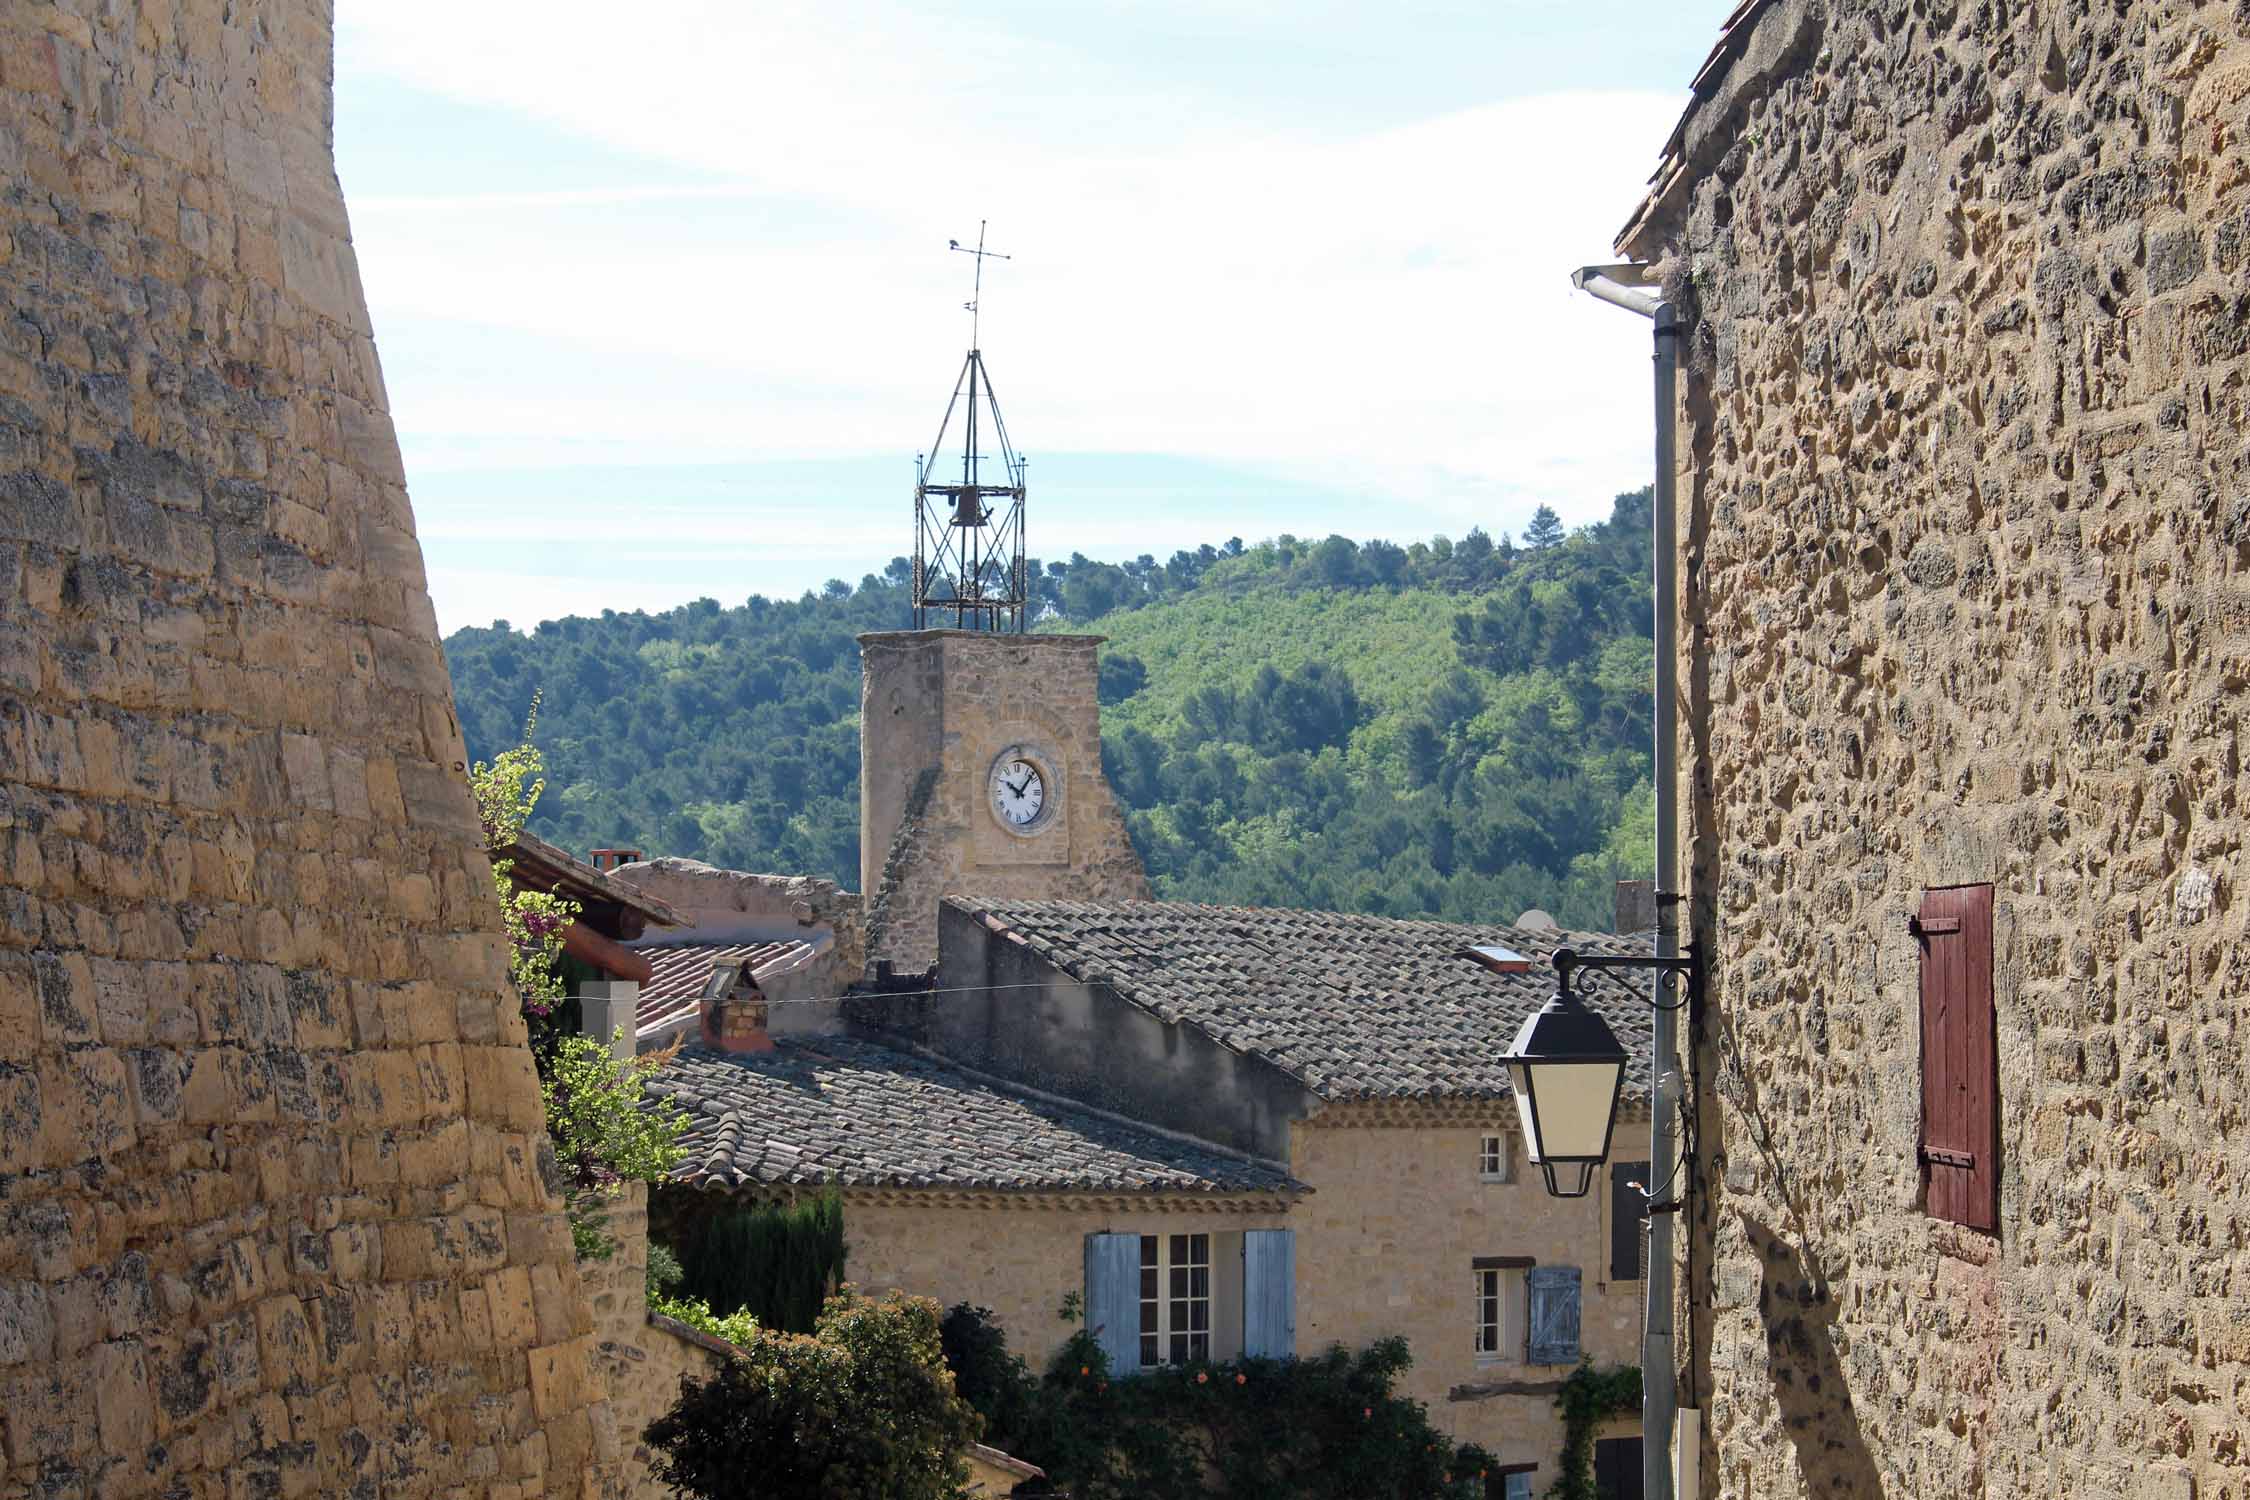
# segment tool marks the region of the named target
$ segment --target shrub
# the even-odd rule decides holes
[[[541,1096],[548,1127],[565,1183],[565,1201],[576,1251],[581,1259],[607,1259],[616,1246],[607,1232],[607,1205],[631,1182],[661,1179],[685,1154],[678,1141],[687,1121],[684,1113],[674,1102],[644,1100],[644,1079],[664,1065],[665,1054],[650,1054],[619,1061],[606,1046],[587,1036],[560,1037],[541,1071]]]
[[[674,1296],[684,1280],[684,1271],[677,1257],[670,1247],[660,1241],[651,1240],[648,1245],[648,1254],[645,1276],[647,1295],[652,1302],[657,1298]]]
[[[897,1500],[953,1500],[965,1494],[967,1471],[960,1455],[977,1431],[977,1415],[957,1394],[941,1353],[936,1303],[892,1294],[873,1302],[846,1290],[828,1302],[811,1337],[755,1328],[742,1344],[742,1352],[706,1381],[683,1376],[679,1402],[643,1434],[660,1455],[655,1475],[678,1495],[701,1500],[832,1500],[863,1496]]]
[[[697,1298],[652,1294],[648,1301],[649,1312],[673,1319],[714,1337],[739,1346],[746,1346],[756,1335],[760,1326],[752,1315],[744,1310],[725,1315],[715,1314],[708,1304]]]
[[[1355,1354],[1338,1346],[1312,1358],[1193,1363],[1113,1379],[1096,1340],[1082,1329],[1063,1347],[1043,1380],[1033,1380],[984,1309],[961,1305],[945,1321],[945,1343],[963,1395],[987,1421],[988,1440],[1045,1469],[1051,1483],[1077,1500],[1136,1500],[1151,1495],[1237,1500],[1468,1500],[1480,1496],[1494,1460],[1476,1445],[1457,1445],[1431,1426],[1422,1404],[1393,1391],[1411,1356],[1403,1338],[1384,1339]]]
[[[681,1291],[706,1301],[721,1314],[747,1309],[765,1326],[795,1333],[811,1333],[830,1292],[841,1282],[846,1254],[840,1198],[828,1192],[808,1203],[711,1212],[681,1229],[675,1247],[684,1272]]]

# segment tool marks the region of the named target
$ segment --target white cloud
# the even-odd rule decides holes
[[[1577,93],[1513,99],[1373,133],[1350,134],[1312,118],[1283,131],[1070,50],[876,4],[784,5],[645,0],[628,26],[608,0],[344,0],[340,46],[347,62],[710,175],[697,185],[429,198],[354,198],[355,230],[411,460],[473,464],[483,454],[587,453],[640,462],[914,451],[933,431],[966,334],[967,260],[941,248],[989,213],[995,245],[1017,254],[987,285],[984,341],[1013,434],[1027,451],[1159,452],[1246,462],[1398,492],[1499,528],[1545,498],[1574,520],[1591,519],[1649,470],[1646,324],[1570,291],[1571,266],[1602,258],[1679,106],[1671,94]],[[414,348],[407,380],[387,329],[451,325],[579,348],[569,371],[448,368],[443,350]]]

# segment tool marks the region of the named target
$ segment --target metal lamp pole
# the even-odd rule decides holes
[[[1655,444],[1652,515],[1654,582],[1654,675],[1653,773],[1656,807],[1657,959],[1668,960],[1678,956],[1677,660],[1676,471],[1676,391],[1680,329],[1674,307],[1651,284],[1646,266],[1585,266],[1572,275],[1573,284],[1590,295],[1650,319],[1653,326]],[[1672,1444],[1677,1406],[1674,1345],[1674,1214],[1650,1215],[1643,1357],[1643,1488],[1645,1500],[1674,1500]],[[1658,1007],[1652,1025],[1650,1175],[1657,1182],[1670,1182],[1674,1171],[1674,1114],[1679,1101],[1677,1015]]]

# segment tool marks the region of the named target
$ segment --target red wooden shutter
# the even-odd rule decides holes
[[[1998,1229],[1999,1145],[1995,1009],[1993,997],[1993,887],[1987,884],[1926,890],[1915,927],[1921,950],[1920,987],[1923,1063],[1921,1165],[1929,1214],[1987,1232]]]

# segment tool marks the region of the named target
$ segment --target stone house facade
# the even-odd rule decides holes
[[[599,1495],[616,1449],[614,1422],[590,1364],[592,1325],[548,1163],[538,1091],[504,960],[500,923],[331,151],[331,7],[272,0],[177,5],[15,0],[0,9],[0,747],[0,1487],[11,1495]]]
[[[1404,1385],[1444,1431],[1491,1448],[1522,1487],[1551,1481],[1562,1439],[1553,1393],[1582,1355],[1603,1366],[1638,1362],[1642,1227],[1628,1169],[1587,1199],[1559,1203],[1522,1163],[1512,1103],[1492,1056],[1553,985],[1541,974],[1498,977],[1456,956],[1472,943],[1624,951],[1631,939],[1171,903],[999,902],[959,896],[941,912],[939,964],[927,982],[763,1007],[774,1029],[764,1045],[730,1055],[708,1044],[688,1049],[651,1085],[694,1117],[677,1186],[761,1201],[839,1190],[852,1281],[991,1308],[1017,1352],[1041,1369],[1077,1328],[1061,1311],[1075,1299],[1116,1367],[1363,1346],[1403,1334],[1416,1354]],[[1167,1273],[1177,1264],[1203,1272],[1191,1305],[1143,1296],[1142,1270]],[[1646,1016],[1618,1004],[1609,1015],[1622,1037],[1646,1039]],[[1601,1436],[1630,1443],[1638,1424],[1619,1422]],[[670,1188],[669,1213],[697,1212]]]
[[[1692,1336],[1682,1402],[1706,1408],[1705,1493],[2239,1497],[2250,1493],[2243,1396],[2250,1379],[2245,1141],[2242,693],[2250,651],[2250,296],[2250,10],[2225,3],[1755,0],[1738,8],[1620,250],[1657,267],[1690,329],[1679,415],[1683,745],[1694,927],[1715,953],[1712,1006],[1695,1030],[1704,1149],[1691,1242]]]

